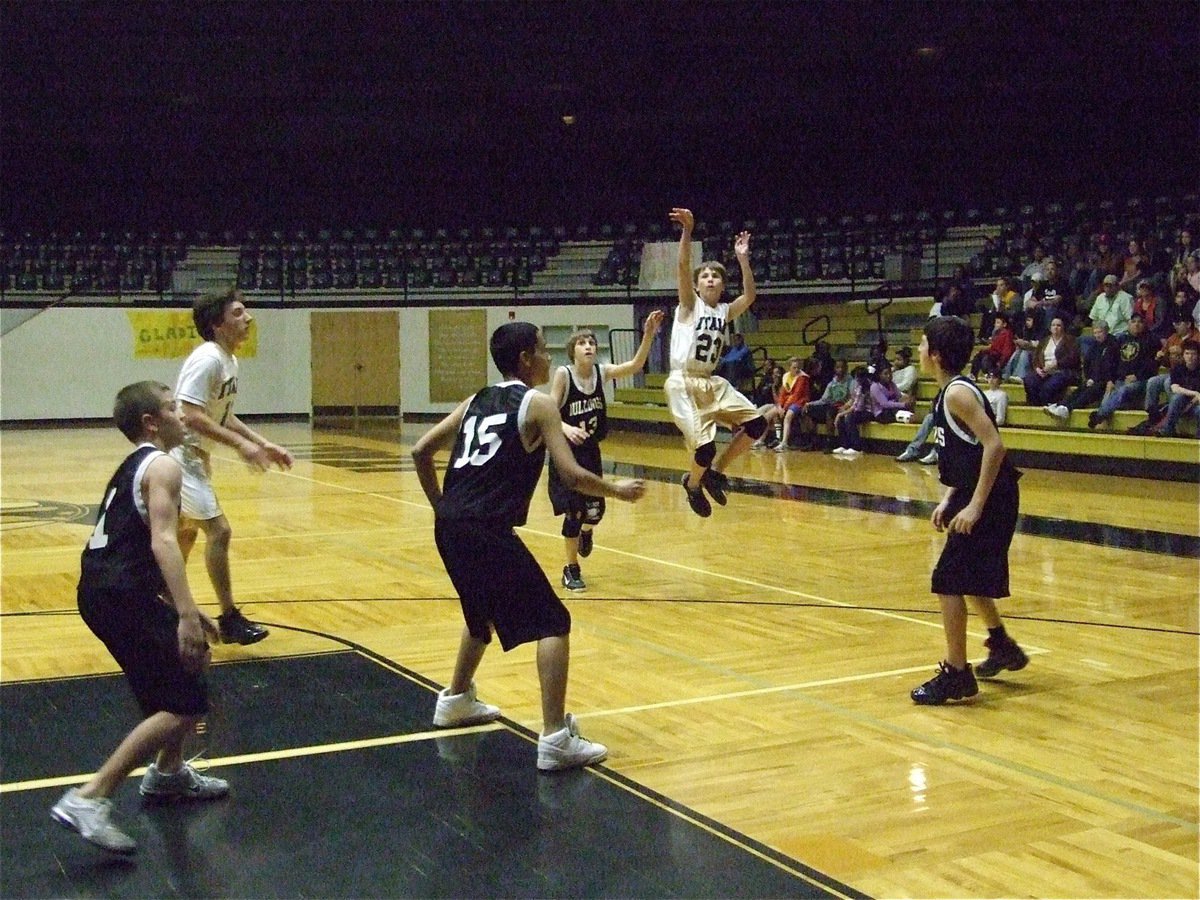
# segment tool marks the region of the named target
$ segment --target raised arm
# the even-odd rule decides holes
[[[735,240],[734,249],[741,270],[743,291],[729,306],[728,315],[731,322],[735,320],[751,306],[756,298],[756,286],[750,260],[750,242],[751,234],[747,231],[742,231]]]
[[[694,216],[690,210],[681,208],[673,208],[668,217],[681,226],[678,265],[678,300],[685,316],[690,316],[694,308],[696,295],[692,277],[692,265],[691,236],[694,225]]]
[[[654,310],[648,315],[644,325],[643,337],[634,358],[627,362],[606,367],[605,373],[609,377],[615,379],[628,377],[635,374],[643,369],[649,356],[654,339],[660,328],[664,319],[664,313],[660,310]],[[561,400],[557,403],[561,408]]]

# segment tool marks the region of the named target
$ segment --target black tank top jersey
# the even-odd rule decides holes
[[[532,451],[527,451],[521,439],[518,418],[530,388],[519,382],[508,382],[483,389],[473,397],[464,414],[443,483],[443,496],[437,511],[438,518],[450,520],[482,520],[509,527],[521,526],[526,522],[530,503],[544,464],[546,447],[541,443]]]
[[[585,393],[579,388],[569,367],[563,367],[567,370],[568,388],[560,411],[563,421],[568,424],[586,429],[590,437],[581,447],[594,442],[602,441],[607,436],[607,422],[603,367],[598,364],[594,367],[595,387],[591,393]]]
[[[165,591],[165,583],[152,550],[149,526],[136,508],[133,489],[135,475],[140,465],[150,456],[162,454],[160,450],[150,445],[142,445],[133,451],[121,464],[108,483],[94,530],[82,554],[80,589],[140,593],[156,595]]]
[[[942,483],[951,487],[973,490],[979,479],[983,453],[982,444],[957,421],[951,422],[949,413],[945,410],[945,394],[950,385],[958,383],[965,384],[978,396],[990,421],[996,425],[995,414],[985,396],[971,380],[957,375],[938,393],[933,406],[933,420],[936,445],[939,449],[938,458],[939,477]],[[1015,481],[1019,474],[1006,455],[997,474],[996,486]]]

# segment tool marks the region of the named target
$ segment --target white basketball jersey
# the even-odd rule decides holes
[[[718,363],[725,344],[728,303],[722,302],[713,307],[707,306],[697,294],[691,316],[687,318],[680,305],[676,305],[671,336],[670,363],[672,370],[692,375],[710,375]]]
[[[230,413],[237,395],[238,364],[236,358],[214,342],[208,341],[196,348],[185,361],[181,369],[175,392],[176,399],[204,407],[208,416],[219,425],[224,425]],[[185,433],[185,444],[210,452],[213,441],[189,430]]]

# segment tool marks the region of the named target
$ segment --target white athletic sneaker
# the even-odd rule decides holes
[[[82,838],[95,845],[113,853],[132,854],[137,850],[136,842],[122,831],[111,821],[112,803],[108,798],[85,798],[78,796],[78,789],[72,788],[66,792],[52,808],[51,817],[60,824],[78,832]]]
[[[501,713],[500,708],[477,700],[475,685],[472,681],[466,692],[459,694],[450,694],[448,687],[439,692],[433,720],[434,725],[440,727],[462,726],[490,722],[500,717]]]
[[[939,460],[938,452],[936,448],[934,448],[925,456],[918,461],[924,465],[936,465]]]
[[[1056,418],[1065,421],[1069,420],[1070,416],[1070,410],[1064,405],[1059,404],[1055,405],[1052,405],[1048,408],[1051,415]]]
[[[861,455],[863,452],[856,449],[850,448],[846,448],[842,454],[844,458],[855,458]]]
[[[847,452],[847,448],[838,446],[831,451],[835,455],[843,455]]]
[[[148,766],[138,791],[143,797],[164,800],[211,800],[225,796],[229,791],[229,783],[223,779],[202,775],[188,763],[184,763],[179,771],[170,774],[161,772],[153,762]]]
[[[586,740],[580,735],[576,718],[571,714],[567,714],[565,718],[566,724],[564,728],[550,735],[541,736],[538,743],[537,768],[541,771],[555,771],[590,765],[601,761],[606,758],[608,750],[603,744]]]

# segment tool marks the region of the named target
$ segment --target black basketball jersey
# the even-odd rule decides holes
[[[149,525],[135,505],[134,481],[139,469],[163,453],[151,444],[143,444],[135,449],[120,465],[108,483],[94,529],[82,553],[80,589],[156,595],[165,591],[165,581],[152,551]]]
[[[443,483],[443,496],[437,510],[438,518],[460,520],[484,520],[512,528],[526,523],[531,497],[539,479],[545,458],[544,442],[529,452],[522,443],[519,427],[531,399],[529,386],[513,380],[485,388],[473,397],[464,414]]]
[[[950,385],[958,383],[966,385],[978,396],[989,419],[996,425],[995,415],[986,397],[971,380],[962,376],[956,376],[938,393],[933,406],[933,418],[935,441],[938,450],[938,467],[941,482],[948,486],[973,491],[978,481],[982,462],[983,448],[979,440],[945,410],[945,394]],[[1006,481],[1015,481],[1019,474],[1005,455],[996,480],[997,486]]]
[[[581,447],[603,440],[607,434],[607,422],[603,367],[597,363],[594,367],[594,388],[588,393],[580,388],[570,367],[563,367],[567,370],[568,389],[560,410],[563,421],[570,425],[583,428],[588,432],[589,438]]]

